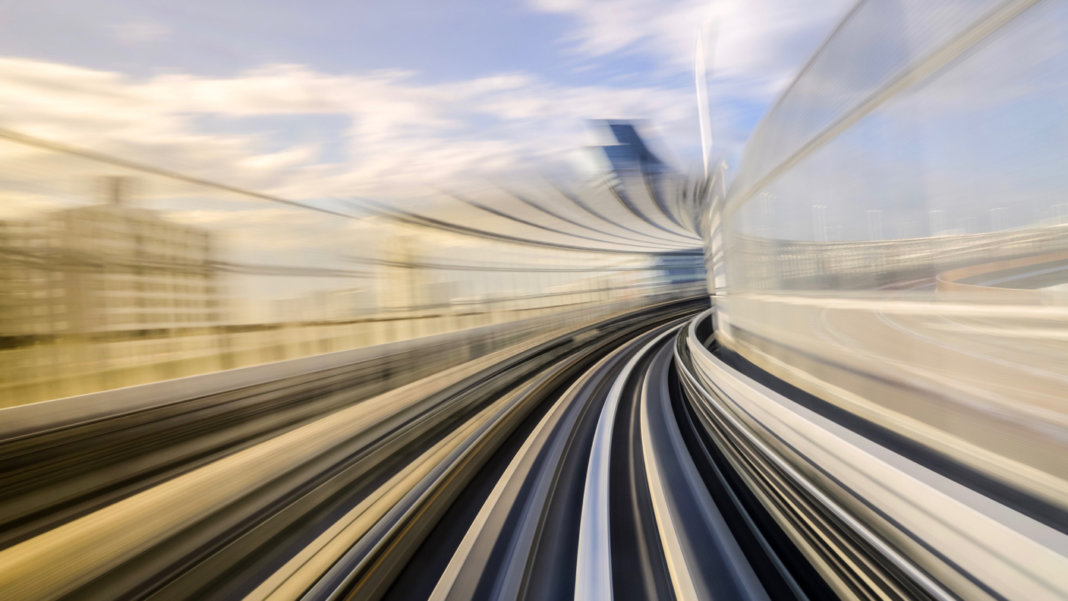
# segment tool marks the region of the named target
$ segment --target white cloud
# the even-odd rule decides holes
[[[689,85],[635,83],[563,85],[524,72],[496,73],[464,81],[424,84],[413,71],[384,70],[353,74],[328,73],[297,64],[265,65],[224,77],[166,73],[147,78],[50,62],[1,58],[0,124],[15,130],[248,187],[300,198],[397,192],[538,167],[589,141],[585,120],[592,118],[643,118],[655,126],[687,162],[692,161],[698,140],[694,93]],[[806,36],[812,46],[846,0],[821,0],[801,7],[785,0],[727,0],[711,3],[684,0],[666,5],[648,0],[535,0],[535,8],[574,15],[578,26],[569,42],[578,54],[594,57],[621,51],[643,53],[656,59],[666,72],[690,70],[697,30],[708,14],[716,14],[715,74],[710,96],[716,137],[730,152],[736,152],[747,134],[738,117],[744,102],[768,102],[810,51],[796,52],[797,40]],[[134,21],[115,30],[132,41],[166,37],[165,29]],[[302,117],[338,116],[338,131],[300,136]],[[261,121],[274,116],[290,122],[282,133]],[[204,123],[206,116],[223,127]]]
[[[413,189],[540,167],[539,163],[587,143],[586,119],[593,117],[647,118],[665,130],[691,137],[696,123],[690,91],[650,87],[562,86],[522,73],[502,73],[461,82],[420,84],[407,72],[383,71],[357,75],[328,74],[298,65],[269,65],[228,77],[165,75],[143,78],[53,63],[9,58],[0,60],[0,76],[8,83],[0,94],[0,124],[10,129],[75,146],[89,148],[191,174],[297,198],[353,195]],[[300,137],[301,119],[325,115],[337,116],[342,127],[324,134],[316,129],[313,141]],[[249,122],[248,118],[283,117],[297,134],[276,132],[269,123]],[[344,149],[325,158],[327,147]],[[204,123],[206,116],[227,126]]]
[[[646,53],[657,57],[668,67],[687,70],[692,68],[696,39],[707,22],[715,29],[716,67],[726,76],[741,76],[760,79],[778,77],[781,70],[796,72],[808,53],[798,54],[795,45],[802,39],[810,52],[854,1],[850,0],[816,0],[800,3],[793,0],[678,0],[667,2],[660,0],[530,0],[531,7],[537,10],[571,15],[578,25],[565,40],[577,52],[591,56],[600,56],[622,51]]]
[[[461,185],[465,181],[539,170],[589,142],[587,118],[641,118],[652,124],[673,147],[665,152],[692,164],[698,139],[695,98],[689,85],[612,84],[562,85],[525,72],[495,73],[463,81],[427,84],[411,71],[383,70],[352,74],[328,73],[298,64],[270,64],[225,76],[167,74],[145,77],[42,61],[0,57],[0,75],[6,83],[0,94],[0,125],[34,135],[228,183],[298,199],[366,195],[409,195],[437,186]],[[536,8],[574,15],[578,26],[570,42],[575,52],[591,58],[620,51],[644,53],[657,59],[666,72],[690,70],[696,33],[709,14],[716,15],[715,74],[711,91],[714,134],[726,152],[737,153],[748,132],[737,124],[745,102],[768,102],[810,52],[796,53],[799,38],[813,46],[846,0],[823,0],[800,7],[783,0],[657,3],[646,0],[535,0]],[[166,32],[136,23],[118,28],[135,38],[166,37]],[[308,129],[309,135],[301,135],[303,124],[322,116],[336,117],[337,130]],[[271,118],[286,120],[285,127],[273,127]],[[89,167],[81,165],[70,173],[84,173]]]
[[[593,60],[609,55],[637,54],[654,58],[666,74],[692,73],[697,37],[704,36],[708,47],[711,75],[709,94],[716,136],[726,147],[727,153],[736,153],[748,133],[748,127],[738,118],[739,102],[767,106],[786,86],[854,0],[677,0],[673,2],[658,0],[529,0],[533,9],[572,16],[576,26],[563,41],[577,54]]]

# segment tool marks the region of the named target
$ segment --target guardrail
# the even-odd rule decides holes
[[[862,598],[884,595],[894,598],[1006,598],[1057,599],[1067,593],[1062,576],[1068,568],[1068,514],[1061,510],[1042,524],[961,476],[962,469],[938,460],[916,443],[886,433],[884,426],[853,415],[814,397],[795,394],[787,397],[727,363],[706,346],[709,313],[695,319],[677,343],[676,364],[695,413],[764,506],[840,596]]]

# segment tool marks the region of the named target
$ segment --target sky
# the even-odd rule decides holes
[[[735,163],[751,129],[853,2],[846,0],[740,0],[655,2],[647,0],[480,0],[361,2],[86,0],[0,1],[0,127],[66,144],[100,151],[215,180],[298,199],[328,196],[404,195],[426,186],[567,169],[575,163],[576,150],[592,143],[589,119],[641,119],[656,151],[685,171],[697,171],[701,160],[692,64],[698,35],[706,39],[710,65],[709,110],[717,153]]]

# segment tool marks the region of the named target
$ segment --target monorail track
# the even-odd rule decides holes
[[[333,368],[102,417],[27,430],[0,441],[4,485],[0,562],[0,599],[481,599],[701,599],[946,598],[1006,596],[954,558],[968,551],[967,543],[915,553],[914,542],[935,532],[932,520],[904,522],[906,507],[888,495],[862,499],[850,463],[877,452],[872,443],[822,423],[736,374],[728,374],[707,349],[708,322],[696,317],[701,302],[668,302],[568,333],[535,339],[456,365],[375,395],[345,385],[345,378],[366,384],[374,364]],[[939,483],[883,456],[887,479],[914,480],[950,496],[952,483]],[[1016,587],[1041,586],[1042,566],[1007,573]],[[822,446],[854,445],[858,450],[818,465]],[[1005,514],[988,512],[991,529]]]

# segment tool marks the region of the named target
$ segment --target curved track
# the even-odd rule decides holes
[[[363,372],[341,367],[146,408],[25,431],[0,442],[7,491],[0,565],[0,598],[311,599],[661,599],[1004,598],[1003,590],[1056,592],[1057,584],[1042,581],[1054,562],[999,572],[1005,580],[989,584],[975,566],[992,565],[998,555],[961,539],[935,548],[936,524],[862,481],[849,468],[872,454],[883,463],[863,463],[890,483],[982,508],[955,489],[876,449],[874,444],[776,396],[726,369],[705,346],[710,333],[697,301],[666,303],[557,336],[545,336],[440,371],[383,393],[353,392]],[[1058,544],[1030,526],[1017,531],[1014,545]],[[994,528],[1006,515],[988,509],[977,527]],[[818,458],[836,448],[835,460]]]
[[[639,409],[646,401],[654,356],[662,372],[673,335],[699,306],[690,301],[639,311],[558,337],[542,339],[464,363],[374,397],[374,375],[389,363],[337,368],[77,421],[64,420],[13,433],[0,442],[4,482],[0,591],[2,598],[413,598],[583,598],[574,588],[588,577],[590,561],[608,559],[620,592],[639,582],[635,595],[673,594],[680,576],[670,574],[662,542],[664,527],[652,513],[650,491],[664,484],[646,479],[651,433],[642,431]],[[607,518],[620,530],[603,554],[586,551],[584,533]],[[610,488],[599,488],[593,476],[612,479]]]

